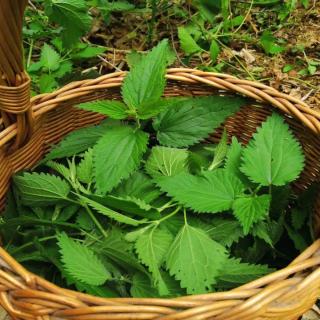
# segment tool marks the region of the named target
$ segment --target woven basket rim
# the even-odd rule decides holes
[[[172,68],[167,70],[166,79],[180,83],[192,84],[196,83],[203,84],[225,93],[229,92],[242,95],[252,99],[260,103],[266,103],[281,111],[288,116],[296,118],[315,134],[320,135],[320,111],[312,109],[304,102],[292,96],[283,93],[271,87],[261,83],[248,80],[243,80],[231,75],[220,73],[207,72],[189,68]],[[93,91],[106,89],[120,87],[127,72],[115,72],[92,79],[72,82],[52,93],[41,94],[31,98],[30,108],[35,121],[41,116],[69,101],[84,96]],[[16,122],[0,132],[0,147],[14,139],[18,131]],[[0,126],[4,120],[0,117]]]

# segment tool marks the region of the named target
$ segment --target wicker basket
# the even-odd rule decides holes
[[[0,303],[14,319],[46,320],[51,319],[89,320],[108,319],[160,319],[164,320],[193,319],[240,320],[279,319],[296,319],[312,306],[320,293],[320,240],[318,240],[297,258],[286,268],[228,292],[184,297],[173,299],[133,299],[129,298],[105,299],[62,289],[27,271],[0,247]],[[99,98],[120,99],[119,88],[126,73],[122,72],[110,74],[97,79],[72,83],[53,93],[41,95],[30,99],[30,80],[23,70],[21,42],[21,34],[23,15],[27,0],[0,0],[0,105],[1,115],[0,124],[2,128],[0,132],[0,208],[4,207],[6,193],[9,187],[11,175],[20,170],[31,167],[44,156],[52,144],[58,142],[70,131],[101,121],[102,116],[86,112],[71,107],[76,103],[93,100]],[[196,96],[200,95],[236,93],[252,98],[254,105],[244,107],[224,124],[230,135],[236,135],[244,144],[250,138],[257,128],[273,109],[277,109],[285,118],[302,144],[307,158],[305,170],[295,185],[297,192],[306,188],[312,183],[320,180],[320,113],[309,108],[305,103],[262,84],[238,79],[233,76],[179,68],[168,70],[165,96]],[[314,224],[316,233],[320,231],[320,195],[315,206]],[[212,136],[213,141],[219,137],[218,133]]]

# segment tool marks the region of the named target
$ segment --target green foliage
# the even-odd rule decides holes
[[[76,44],[80,37],[82,35],[90,29],[92,20],[87,11],[87,6],[85,0],[47,0],[45,3],[45,7],[46,13],[52,21],[58,24],[63,27],[63,32],[61,35],[63,43],[66,47],[70,47]]]
[[[146,119],[151,117],[159,112],[158,104],[163,93],[166,81],[164,77],[167,65],[168,47],[168,42],[164,40],[133,67],[128,75],[125,79],[122,88],[122,95],[124,101],[128,107],[131,114],[137,116],[142,119]]]
[[[244,188],[240,180],[233,176],[223,169],[219,169],[209,172],[204,172],[202,176],[194,176],[190,174],[184,173],[171,177],[165,177],[157,180],[158,183],[162,190],[166,192],[177,201],[187,207],[197,212],[206,212],[215,213],[231,209],[236,198],[242,195]]]
[[[138,56],[125,80],[122,93],[125,103],[112,100],[98,101],[81,104],[80,108],[111,117],[99,125],[74,131],[53,148],[44,161],[35,168],[36,172],[19,174],[14,177],[13,192],[0,224],[1,238],[5,240],[9,253],[33,271],[60,285],[75,288],[80,291],[104,297],[174,297],[232,288],[273,271],[265,263],[280,268],[313,240],[310,230],[311,205],[317,195],[313,188],[301,197],[293,193],[289,183],[295,180],[303,168],[303,155],[301,147],[279,115],[274,114],[264,122],[246,146],[242,146],[234,136],[228,146],[230,132],[213,131],[246,103],[245,99],[226,97],[176,98],[162,99],[165,81],[165,69],[171,57],[165,40],[148,54]],[[64,59],[63,44],[57,40],[53,42],[55,49],[46,44],[41,51],[40,70],[47,76],[56,78]],[[207,8],[215,9],[226,17],[228,13],[227,1],[221,1],[217,7],[205,1],[199,1],[203,14],[214,21],[214,17]],[[89,5],[105,6],[115,10],[118,3],[92,0]],[[209,143],[210,135],[222,135],[218,144]],[[196,40],[200,33],[187,30]],[[155,2],[151,5],[153,14],[157,6]],[[87,50],[82,52],[84,56],[91,53]],[[85,47],[78,47],[79,55]],[[286,245],[284,253],[282,240]],[[223,23],[222,28],[230,28]]]
[[[227,257],[227,252],[223,246],[209,238],[205,231],[185,224],[176,237],[169,250],[166,263],[171,275],[174,275],[176,279],[180,280],[182,288],[186,288],[188,294],[195,294],[209,291],[211,285],[216,282],[216,277],[218,276]]]
[[[165,229],[154,227],[149,228],[143,230],[145,231],[139,235],[136,241],[135,246],[138,256],[142,263],[146,265],[153,276],[154,282],[154,286],[158,288],[160,295],[168,295],[169,291],[161,275],[160,268],[163,263],[169,248],[172,242],[173,238],[170,232]]]
[[[61,259],[65,272],[75,279],[85,284],[97,286],[104,284],[111,276],[108,271],[103,264],[91,249],[83,245],[68,237],[65,233],[58,234],[58,245],[60,249]]]
[[[235,200],[233,206],[234,213],[240,222],[243,227],[244,234],[247,235],[249,232],[252,225],[260,220],[264,219],[266,217],[269,210],[270,202],[270,195],[263,195],[262,196],[258,196],[240,197]]]
[[[157,133],[157,137],[160,143],[166,146],[173,147],[184,147],[192,145],[207,137],[215,129],[229,116],[238,110],[242,106],[246,103],[242,98],[231,99],[227,97],[200,97],[202,98],[189,99],[177,101],[174,106],[160,114],[154,121],[153,126]]]
[[[127,118],[126,106],[122,103],[123,102],[108,100],[110,101],[99,101],[84,103],[77,106],[77,107],[81,109],[99,113],[107,116],[112,118],[113,119],[117,119],[119,120]]]
[[[301,151],[301,147],[296,139],[289,130],[289,126],[283,122],[283,120],[278,114],[273,114],[262,125],[257,131],[253,138],[243,152],[243,164],[241,167],[242,172],[248,176],[254,182],[266,186],[272,185],[281,186],[293,181],[297,178],[303,169],[304,165],[304,157]]]
[[[18,175],[14,177],[14,183],[16,187],[19,191],[22,203],[32,206],[43,206],[57,203],[66,200],[70,190],[69,184],[59,178],[59,177],[42,173],[25,173],[22,175]]]
[[[186,150],[166,147],[157,146],[152,148],[151,154],[146,163],[146,170],[149,175],[155,178],[159,176],[174,176],[180,173],[187,172],[188,170],[188,153]]]
[[[120,183],[122,179],[128,178],[130,174],[138,168],[141,158],[147,147],[148,137],[147,133],[135,129],[128,126],[120,126],[116,127],[112,127],[104,133],[103,137],[99,139],[93,149],[94,169],[94,176],[98,193],[104,194],[110,191]]]

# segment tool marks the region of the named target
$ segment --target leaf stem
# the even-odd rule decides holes
[[[181,208],[181,206],[178,206],[175,210],[166,216],[158,220],[157,219],[157,223],[160,223],[170,218],[179,212]]]
[[[81,203],[80,203],[85,209],[89,215],[92,220],[95,224],[104,237],[107,238],[107,233],[102,226],[95,216],[94,214],[87,204]]]
[[[184,217],[185,225],[188,225],[187,219],[186,210],[187,209],[183,208]]]
[[[10,251],[10,254],[13,255],[20,251],[25,249],[33,245],[34,245],[34,241],[30,241],[32,242],[29,242],[17,248],[14,248],[16,249]],[[56,237],[56,235],[52,236],[49,236],[41,238],[38,239],[39,242],[43,242],[57,238]]]

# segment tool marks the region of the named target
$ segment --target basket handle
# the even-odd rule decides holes
[[[33,120],[30,102],[30,79],[24,70],[24,62],[22,42],[22,32],[24,11],[29,0],[0,0],[0,110],[3,121],[2,126],[7,127],[14,123],[17,123],[17,135],[15,141],[10,149],[15,150],[27,142],[31,135],[33,130]]]

